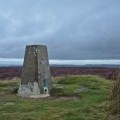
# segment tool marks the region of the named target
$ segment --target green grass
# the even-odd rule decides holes
[[[11,89],[15,87],[19,82],[18,80],[4,81],[0,81],[0,120],[104,120],[105,116],[106,116],[106,112],[104,108],[108,100],[109,89],[110,89],[112,82],[104,79],[97,76],[93,76],[90,75],[86,76],[65,76],[61,77],[53,78],[53,88],[51,92],[52,97],[49,99],[31,99],[18,97],[16,94],[12,94],[10,93]]]

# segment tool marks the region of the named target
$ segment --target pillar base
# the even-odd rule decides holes
[[[18,96],[29,98],[43,98],[51,96],[48,94],[50,93],[42,93],[41,95],[40,90],[40,89],[37,82],[31,83],[30,82],[26,85],[20,85],[18,92]]]

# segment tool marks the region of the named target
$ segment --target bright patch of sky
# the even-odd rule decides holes
[[[50,60],[49,63],[50,61],[50,65],[120,65],[120,60]],[[22,66],[23,64],[23,59],[8,59],[0,58],[0,66]]]

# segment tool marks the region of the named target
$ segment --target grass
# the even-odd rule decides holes
[[[107,119],[110,120],[120,120],[120,75],[118,75],[117,81],[114,83],[112,88],[110,96],[109,109],[110,109],[108,113]]]
[[[18,85],[19,81],[20,80],[10,80],[12,81],[6,80],[0,81],[0,120],[104,120],[104,119],[106,115],[106,111],[104,107],[108,100],[109,96],[109,90],[112,84],[112,82],[96,76],[86,75],[88,76],[65,76],[61,77],[53,78],[52,83],[53,81],[53,88],[51,91],[51,96],[53,97],[46,99],[31,99],[18,97],[16,94],[11,94],[10,90]]]

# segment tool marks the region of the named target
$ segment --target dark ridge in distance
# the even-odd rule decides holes
[[[73,66],[67,65],[53,65],[50,67],[51,71],[51,75],[55,77],[58,76],[73,75],[85,75],[89,74],[94,75],[98,75],[107,79],[109,79],[116,80],[118,75],[119,69],[119,67],[115,66],[107,66],[109,67],[103,66],[99,66],[101,67],[95,66],[75,66],[71,65]],[[9,79],[11,79],[15,77],[20,77],[21,79],[22,70],[22,66],[1,66],[0,69],[0,80]]]

